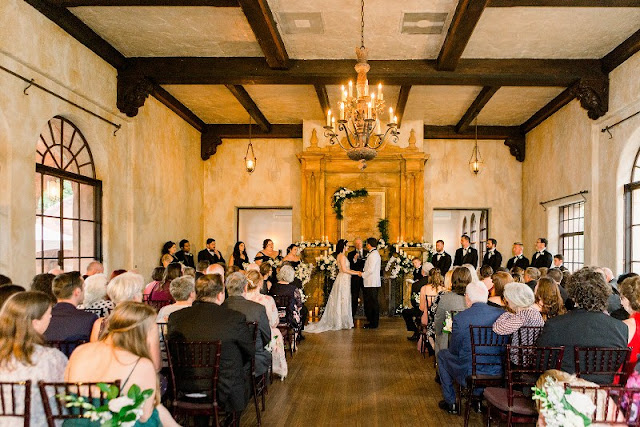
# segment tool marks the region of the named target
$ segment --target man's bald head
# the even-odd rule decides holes
[[[221,276],[222,278],[223,283],[224,283],[225,271],[223,266],[219,264],[213,264],[208,267],[205,274],[216,274]]]

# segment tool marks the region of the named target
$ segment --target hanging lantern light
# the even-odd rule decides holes
[[[477,176],[481,172],[483,164],[484,163],[480,155],[478,144],[478,132],[477,117],[476,115],[475,124],[475,143],[469,163],[469,166],[472,173]]]
[[[251,116],[249,119],[249,142],[244,160],[245,162],[246,171],[250,174],[255,171],[257,161],[252,144],[251,131]]]

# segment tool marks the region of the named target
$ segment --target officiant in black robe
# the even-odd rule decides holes
[[[354,242],[355,249],[348,253],[347,257],[350,264],[351,270],[358,271],[364,271],[364,268],[366,256],[366,252],[363,247],[363,243],[361,239],[356,239]],[[358,307],[358,299],[362,289],[364,289],[362,276],[352,275],[351,278],[352,311],[352,316],[355,317]]]

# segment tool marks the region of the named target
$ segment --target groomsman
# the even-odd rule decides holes
[[[439,239],[436,243],[436,253],[432,257],[432,261],[431,261],[435,268],[438,268],[441,272],[443,276],[448,272],[452,264],[452,260],[450,255],[444,251],[444,241]]]
[[[198,261],[209,261],[209,264],[212,265],[220,263],[226,263],[221,253],[216,248],[216,243],[214,239],[208,238],[206,241],[206,248],[198,253]]]
[[[562,271],[567,271],[568,269],[564,266],[563,261],[563,255],[561,254],[556,254],[554,257],[553,261],[554,267]]]
[[[175,257],[183,264],[187,267],[191,267],[195,269],[195,264],[193,254],[190,253],[190,243],[187,239],[182,239],[179,243],[181,250],[175,253]]]
[[[363,241],[359,238],[354,241],[354,250],[348,253],[347,257],[350,264],[350,269],[356,271],[362,272],[364,269],[366,254],[363,248]],[[361,291],[364,292],[362,277],[357,275],[351,275],[351,292],[352,312],[352,316],[355,317],[358,307],[358,301]]]
[[[546,238],[538,238],[535,245],[537,251],[533,254],[531,262],[531,266],[537,268],[541,268],[543,267],[550,268],[553,262],[553,256],[550,252],[546,250],[547,243],[548,243]]]
[[[456,250],[453,266],[460,266],[464,264],[469,264],[476,268],[478,264],[478,253],[476,249],[470,246],[470,238],[466,235],[461,235],[461,247]]]
[[[501,253],[497,249],[497,240],[493,238],[489,238],[487,241],[486,246],[487,251],[483,258],[482,266],[487,265],[491,266],[492,269],[495,273],[500,266],[501,268],[502,261],[502,257]]]
[[[413,266],[413,280],[416,281],[420,280],[423,277],[422,272],[422,263],[421,259],[416,257],[417,258],[413,258],[412,262]]]
[[[529,265],[529,261],[523,254],[523,244],[520,242],[515,242],[513,245],[512,252],[514,257],[508,260],[506,268],[510,271],[514,266],[522,268],[524,271]]]

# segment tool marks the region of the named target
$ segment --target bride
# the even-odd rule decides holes
[[[327,302],[324,313],[320,321],[305,327],[305,332],[310,333],[319,333],[332,330],[350,329],[354,326],[353,322],[351,304],[351,275],[361,275],[361,272],[351,270],[349,262],[346,255],[348,240],[342,239],[338,241],[336,249],[339,272],[335,281]]]

